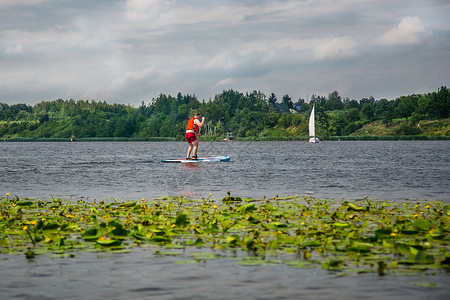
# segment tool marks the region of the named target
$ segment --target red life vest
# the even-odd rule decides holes
[[[190,119],[189,119],[186,130],[192,130],[197,133],[198,133],[199,127],[199,126],[194,123],[195,117],[194,117]]]

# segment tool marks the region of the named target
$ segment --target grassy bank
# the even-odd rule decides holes
[[[450,205],[440,202],[417,201],[409,202],[376,201],[365,198],[361,201],[329,200],[293,197],[266,199],[243,199],[229,195],[221,199],[188,200],[181,197],[122,202],[118,201],[65,200],[59,199],[43,200],[21,199],[8,195],[0,199],[0,250],[3,255],[12,254],[24,255],[29,259],[39,259],[38,255],[73,256],[82,251],[128,252],[133,247],[152,246],[158,249],[155,253],[161,255],[181,255],[184,248],[191,247],[216,250],[192,256],[191,260],[181,263],[196,263],[203,260],[227,257],[227,253],[243,253],[238,258],[231,254],[239,265],[287,264],[292,267],[311,268],[324,268],[344,273],[374,272],[380,275],[422,273],[427,270],[449,269],[450,265]]]
[[[72,142],[127,142],[131,142],[154,141],[177,141],[177,139],[172,137],[160,137],[138,138],[112,137],[100,138],[75,138],[71,139],[65,138],[34,138],[32,137],[28,138],[14,137],[16,138],[11,138],[4,141],[11,142]]]
[[[367,124],[350,135],[353,136],[375,136],[382,137],[389,136],[387,137],[410,136],[425,136],[430,138],[435,137],[443,137],[450,140],[450,123],[449,119],[412,121],[412,118],[404,118],[400,119],[395,119],[387,125],[381,121],[375,121]]]
[[[450,136],[434,136],[416,135],[412,135],[390,136],[380,136],[364,135],[359,136],[331,136],[329,139],[332,141],[388,141],[404,141],[423,140],[427,140],[431,141],[436,140],[450,140]]]

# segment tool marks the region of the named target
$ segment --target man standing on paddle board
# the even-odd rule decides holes
[[[198,145],[199,141],[197,137],[199,136],[200,129],[203,125],[206,117],[202,117],[202,121],[201,122],[199,121],[200,115],[199,113],[196,113],[193,118],[189,119],[186,130],[185,136],[189,144],[189,149],[188,147],[186,159],[191,159],[190,156],[192,150],[192,159],[197,159],[197,155]]]

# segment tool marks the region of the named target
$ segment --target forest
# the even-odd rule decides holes
[[[312,95],[308,102],[303,99],[293,100],[287,94],[278,99],[274,92],[267,96],[263,92],[256,91],[244,93],[232,90],[225,90],[208,101],[200,100],[194,95],[183,95],[179,93],[175,96],[161,94],[147,103],[142,102],[139,107],[121,104],[110,104],[104,101],[63,99],[40,102],[32,106],[25,104],[10,105],[0,102],[0,139],[5,140],[65,139],[80,140],[122,139],[135,140],[183,140],[187,120],[196,112],[206,117],[206,124],[203,128],[202,137],[206,140],[221,140],[231,135],[235,140],[308,140],[308,124],[309,114],[314,104],[316,115],[316,135],[322,140],[362,136],[432,136],[448,139],[450,132],[448,123],[450,108],[450,89],[443,85],[438,90],[424,94],[413,94],[390,100],[384,99],[376,100],[372,96],[358,100],[341,97],[336,90],[327,96]],[[374,127],[383,129],[373,132]]]

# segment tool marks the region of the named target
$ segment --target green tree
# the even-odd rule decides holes
[[[374,104],[371,102],[365,102],[361,107],[360,116],[361,120],[368,122],[370,122],[374,120]]]
[[[286,96],[285,94],[282,98],[282,103],[288,104],[286,105],[291,109],[293,108],[293,104],[292,100],[290,96],[286,94]]]
[[[268,99],[268,103],[271,104],[274,108],[277,101],[277,98],[275,94],[273,93],[271,93]]]
[[[425,116],[430,119],[448,118],[450,111],[450,90],[446,86],[442,86],[437,92],[430,93],[421,96],[418,100],[417,114]]]
[[[335,92],[330,93],[328,97],[328,99],[326,103],[326,108],[324,109],[332,111],[333,110],[342,110],[344,106],[343,102],[341,97],[337,91],[333,91]]]
[[[377,119],[381,119],[385,125],[389,125],[392,122],[393,116],[392,102],[391,102],[386,99],[382,99],[379,101],[374,103],[374,118]]]
[[[411,116],[413,112],[417,110],[418,99],[418,95],[411,95],[409,96],[404,96],[400,97],[395,100],[394,101],[394,106],[393,108],[395,117],[400,118],[407,118]]]

